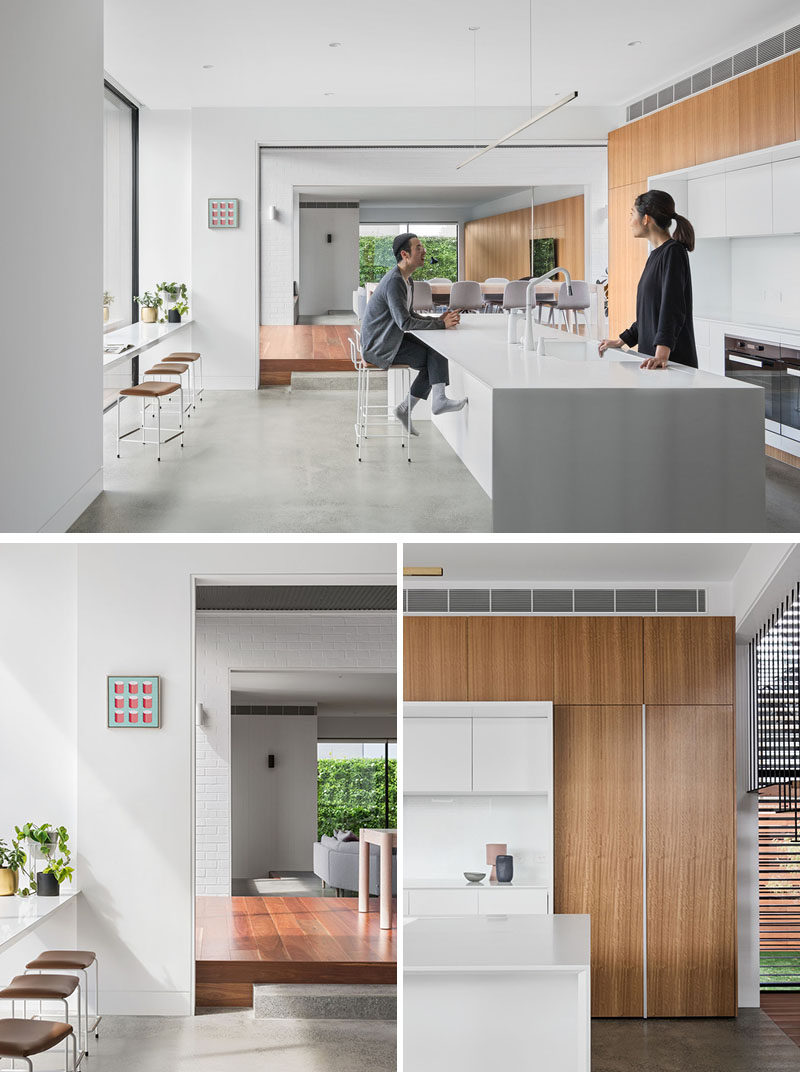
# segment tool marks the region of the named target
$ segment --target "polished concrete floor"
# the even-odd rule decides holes
[[[800,1072],[800,1048],[759,1009],[741,1009],[737,1019],[623,1020],[592,1020],[592,1072]]]
[[[108,1072],[282,1072],[394,1072],[396,1065],[396,1024],[390,1021],[254,1019],[252,1010],[215,1010],[193,1017],[141,1017],[103,1016],[100,1040],[92,1040],[92,1051],[82,1066]],[[37,1072],[64,1069],[64,1047],[33,1059]]]
[[[310,377],[293,389],[269,388],[260,391],[208,392],[187,426],[183,450],[174,442],[162,447],[162,462],[156,463],[153,448],[123,442],[121,460],[115,457],[115,409],[104,416],[105,490],[71,528],[75,532],[472,532],[491,532],[491,502],[430,422],[420,422],[421,435],[413,441],[413,462],[409,466],[398,440],[370,440],[359,465],[353,443],[354,391],[333,388],[350,380]],[[800,471],[767,457],[767,531],[800,533]]]
[[[349,390],[291,390],[270,388],[259,391],[208,392],[187,424],[183,450],[177,440],[162,447],[162,462],[156,462],[154,448],[123,442],[119,461],[115,449],[116,410],[104,416],[105,490],[74,524],[72,532],[485,532],[491,528],[491,501],[429,421],[414,442],[410,465],[398,439],[370,440],[359,465],[354,444],[355,393]],[[127,417],[135,420],[129,403]]]

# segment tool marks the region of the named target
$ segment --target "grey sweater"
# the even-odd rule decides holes
[[[389,368],[401,344],[406,331],[444,329],[444,322],[437,318],[413,316],[408,304],[408,288],[398,268],[394,268],[384,275],[367,303],[361,327],[362,350],[365,358],[369,363],[380,368]],[[413,307],[413,281],[411,281]]]

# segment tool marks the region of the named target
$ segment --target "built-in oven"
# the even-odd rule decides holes
[[[725,336],[725,375],[732,378],[761,387],[764,391],[766,429],[780,434],[782,421],[782,381],[790,378],[785,375],[785,367],[779,344],[766,343],[730,336]],[[800,382],[794,375],[790,380],[800,386]],[[800,431],[795,438],[800,439]]]
[[[781,345],[781,359],[784,365],[784,372],[781,388],[781,434],[794,440],[800,441],[800,350]]]

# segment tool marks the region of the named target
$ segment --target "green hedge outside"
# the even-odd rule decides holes
[[[331,836],[339,829],[351,830],[356,834],[361,827],[395,828],[397,824],[397,760],[388,760],[389,788],[389,807],[388,822],[385,810],[384,759],[318,759],[318,839],[325,835]]]
[[[418,235],[426,248],[426,262],[411,277],[416,280],[425,280],[429,278],[445,278],[455,281],[458,277],[458,257],[457,238],[450,237],[426,236],[422,234]],[[395,236],[359,236],[359,285],[363,285],[367,282],[378,282],[384,274],[396,265],[396,260],[392,251],[392,243]],[[431,266],[431,257],[437,258],[438,264]]]

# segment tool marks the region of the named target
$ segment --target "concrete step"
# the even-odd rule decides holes
[[[315,372],[293,371],[291,375],[291,385],[293,390],[350,390],[355,391],[357,387],[357,374],[353,372],[335,372],[321,373]],[[374,391],[386,391],[386,375],[379,373],[371,373],[370,388],[370,395]]]
[[[253,1003],[254,1017],[261,1018],[388,1020],[396,1020],[397,991],[395,985],[365,984],[300,984],[279,983],[275,984],[254,984],[253,989]]]

